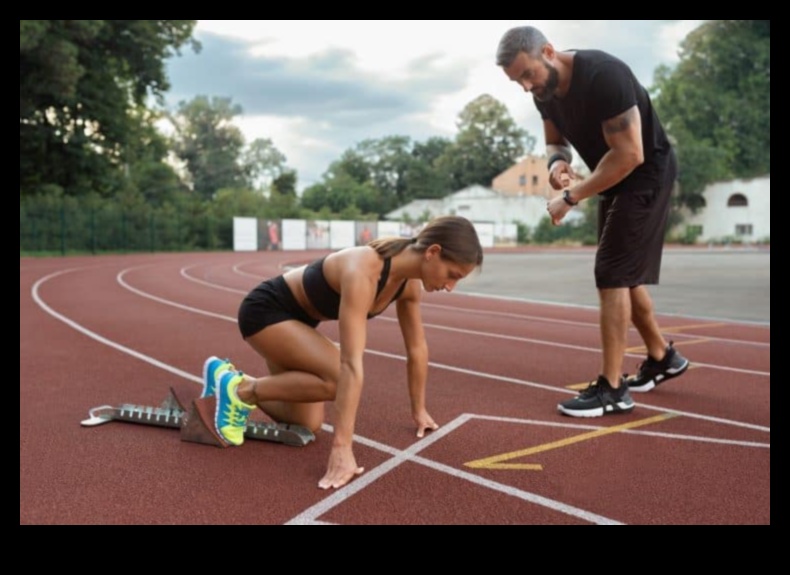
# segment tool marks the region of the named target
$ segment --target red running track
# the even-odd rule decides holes
[[[426,294],[423,312],[431,355],[427,406],[441,429],[417,440],[409,409],[402,341],[392,309],[369,323],[365,386],[356,427],[355,458],[367,471],[343,488],[329,492],[316,488],[327,461],[332,421],[305,448],[254,440],[227,450],[180,440],[178,430],[119,422],[93,427],[79,425],[93,406],[125,404],[160,406],[171,387],[184,396],[199,393],[203,360],[210,355],[226,356],[247,373],[265,373],[262,360],[240,339],[235,320],[240,298],[263,278],[277,274],[285,263],[310,259],[315,252],[138,255],[82,258],[20,259],[20,524],[770,524],[770,327],[675,317],[660,318],[662,326],[693,364],[685,375],[646,394],[634,394],[638,406],[632,413],[584,421],[557,414],[556,403],[577,393],[568,386],[586,383],[599,369],[599,336],[596,310],[508,301],[457,294]],[[634,331],[626,363],[634,369],[645,354]],[[335,340],[336,324],[326,323],[319,328]]]

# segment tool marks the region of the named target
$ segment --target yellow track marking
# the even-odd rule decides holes
[[[683,326],[677,326],[666,328],[662,328],[661,331],[667,333],[675,333],[679,332],[683,330],[700,328],[717,327],[725,326],[730,324],[724,323],[707,323],[703,324],[695,324]]]
[[[693,340],[685,340],[681,342],[673,344],[675,347],[686,346],[692,344],[705,343],[711,341],[711,338],[701,338]],[[626,349],[626,353],[640,354],[641,353],[647,353],[647,348],[643,345],[635,347]]]
[[[539,464],[502,463],[506,461],[570,445],[584,441],[630,429],[664,421],[677,416],[675,413],[665,413],[645,419],[597,430],[530,448],[498,455],[465,463],[466,467],[478,469],[509,469],[532,470],[542,470],[543,466]]]

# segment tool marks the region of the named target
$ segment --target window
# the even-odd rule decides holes
[[[537,175],[533,175],[532,178],[532,187],[537,186],[538,182],[538,177]]]
[[[728,198],[727,205],[729,207],[739,207],[748,206],[748,201],[745,195],[739,193],[735,193]]]
[[[735,229],[735,236],[751,236],[753,232],[752,224],[736,224]]]
[[[523,174],[519,176],[519,186],[525,186],[526,184],[526,175]]]
[[[471,209],[471,206],[469,205],[459,205],[457,208],[458,211],[466,211]]]

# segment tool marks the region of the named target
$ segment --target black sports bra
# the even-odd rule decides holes
[[[330,319],[339,319],[340,296],[327,282],[323,273],[323,264],[325,257],[314,261],[306,266],[303,275],[303,285],[306,296],[319,313]],[[385,258],[382,272],[377,287],[376,298],[380,294],[387,282],[391,264],[390,258]],[[408,280],[404,280],[397,292],[390,301],[388,305],[395,301],[402,293]],[[374,318],[376,314],[369,314],[367,319]]]

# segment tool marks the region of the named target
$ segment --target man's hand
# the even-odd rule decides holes
[[[557,160],[552,163],[550,172],[549,173],[549,182],[553,189],[560,190],[568,186],[575,177],[575,173],[571,165],[567,162],[563,160]]]
[[[561,195],[552,199],[547,202],[547,210],[551,218],[553,226],[559,225],[572,206],[569,206],[563,199]]]
[[[552,224],[556,226],[559,225],[571,207],[563,199],[561,195],[554,198],[547,203],[547,210],[552,220]],[[559,181],[562,187],[554,189],[563,189],[569,186],[571,182],[571,177],[566,173],[561,173],[559,176]],[[566,164],[565,162],[557,161],[553,166],[559,163]],[[560,170],[552,170],[553,173]]]

